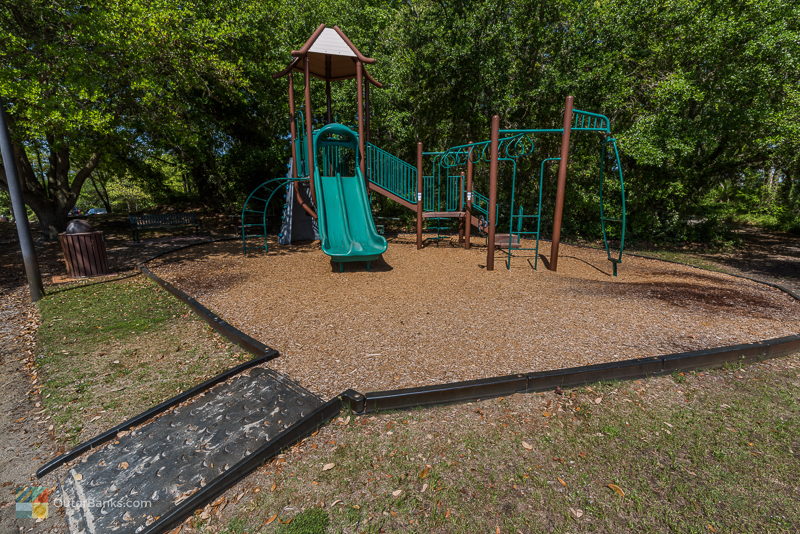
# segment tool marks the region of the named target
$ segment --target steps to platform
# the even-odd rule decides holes
[[[145,531],[148,525],[174,511],[176,507],[227,472],[323,405],[323,401],[285,376],[267,368],[255,368],[223,383],[170,412],[129,432],[118,433],[117,439],[69,467],[60,489],[64,502],[73,504],[65,509],[71,533],[135,533]]]

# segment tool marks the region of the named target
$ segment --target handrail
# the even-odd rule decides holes
[[[417,171],[416,167],[371,143],[366,143],[366,169],[368,180],[385,190],[412,204],[417,204]]]

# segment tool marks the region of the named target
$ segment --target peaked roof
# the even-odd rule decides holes
[[[367,64],[375,63],[375,59],[363,55],[338,26],[328,27],[321,23],[315,31],[299,50],[294,50],[290,53],[295,57],[290,64],[282,71],[273,76],[277,78],[287,75],[292,70],[301,72],[305,71],[305,62],[308,61],[311,75],[327,81],[334,81],[354,78],[356,74],[356,62]],[[367,80],[377,87],[383,87],[364,68],[363,71]]]

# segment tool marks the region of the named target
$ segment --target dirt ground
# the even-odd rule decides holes
[[[55,449],[52,437],[52,423],[44,412],[32,365],[37,319],[35,308],[27,301],[27,293],[19,289],[0,296],[0,387],[3,393],[0,397],[0,486],[2,493],[0,500],[0,533],[25,532],[35,531],[53,533],[65,531],[63,517],[56,514],[39,524],[31,519],[15,519],[14,493],[17,487],[29,485],[55,487],[55,476],[51,475],[42,480],[36,480],[34,471],[54,454]]]
[[[364,392],[575,366],[756,341],[800,332],[800,304],[780,291],[742,279],[648,259],[626,257],[617,278],[612,277],[603,251],[562,245],[558,273],[549,272],[540,261],[538,271],[531,269],[532,258],[515,258],[511,271],[505,269],[503,255],[498,253],[495,272],[485,270],[485,249],[478,247],[467,251],[445,242],[417,251],[408,235],[392,241],[382,263],[369,272],[357,263],[339,274],[317,246],[297,246],[243,257],[236,242],[206,245],[179,252],[153,267],[157,273],[192,295],[240,329],[282,352],[273,365],[321,396],[329,397],[351,387]],[[549,252],[546,242],[540,251],[546,257]]]

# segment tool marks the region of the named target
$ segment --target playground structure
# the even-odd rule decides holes
[[[308,219],[317,221],[323,251],[341,266],[343,262],[364,261],[368,266],[386,250],[385,240],[377,233],[366,192],[379,194],[416,213],[416,248],[423,248],[423,233],[437,233],[433,240],[444,238],[442,232],[451,229],[450,221],[457,221],[462,246],[470,248],[473,228],[486,237],[486,269],[494,270],[496,249],[505,252],[507,269],[516,251],[533,251],[535,269],[538,265],[544,178],[548,168],[557,163],[558,173],[548,269],[557,270],[572,132],[586,132],[599,134],[598,194],[600,227],[603,244],[615,277],[624,250],[626,227],[626,200],[624,179],[616,139],[611,135],[610,120],[605,115],[574,109],[572,96],[566,97],[562,128],[501,129],[499,115],[492,116],[490,139],[426,153],[418,142],[416,167],[369,142],[370,86],[383,87],[365,68],[376,61],[362,54],[336,25],[330,29],[322,23],[300,49],[292,52],[293,60],[274,78],[287,77],[290,120],[291,156],[290,175],[265,181],[248,196],[241,213],[242,251],[257,249],[268,251],[267,209],[282,190],[295,199],[284,208],[280,243],[288,243],[286,216],[309,226]],[[517,195],[519,159],[535,157],[538,137],[551,134],[561,134],[560,154],[540,157],[534,205],[527,208]],[[355,129],[333,122],[331,82],[355,79],[357,116]],[[325,125],[315,131],[311,95],[311,77],[325,81],[326,101]],[[501,212],[497,194],[501,163],[510,166],[510,199]],[[303,110],[295,108],[294,73],[304,73]],[[476,189],[475,172],[488,164],[488,190],[485,195]],[[525,240],[534,240],[533,247],[525,246]],[[508,233],[498,233],[502,222]]]

